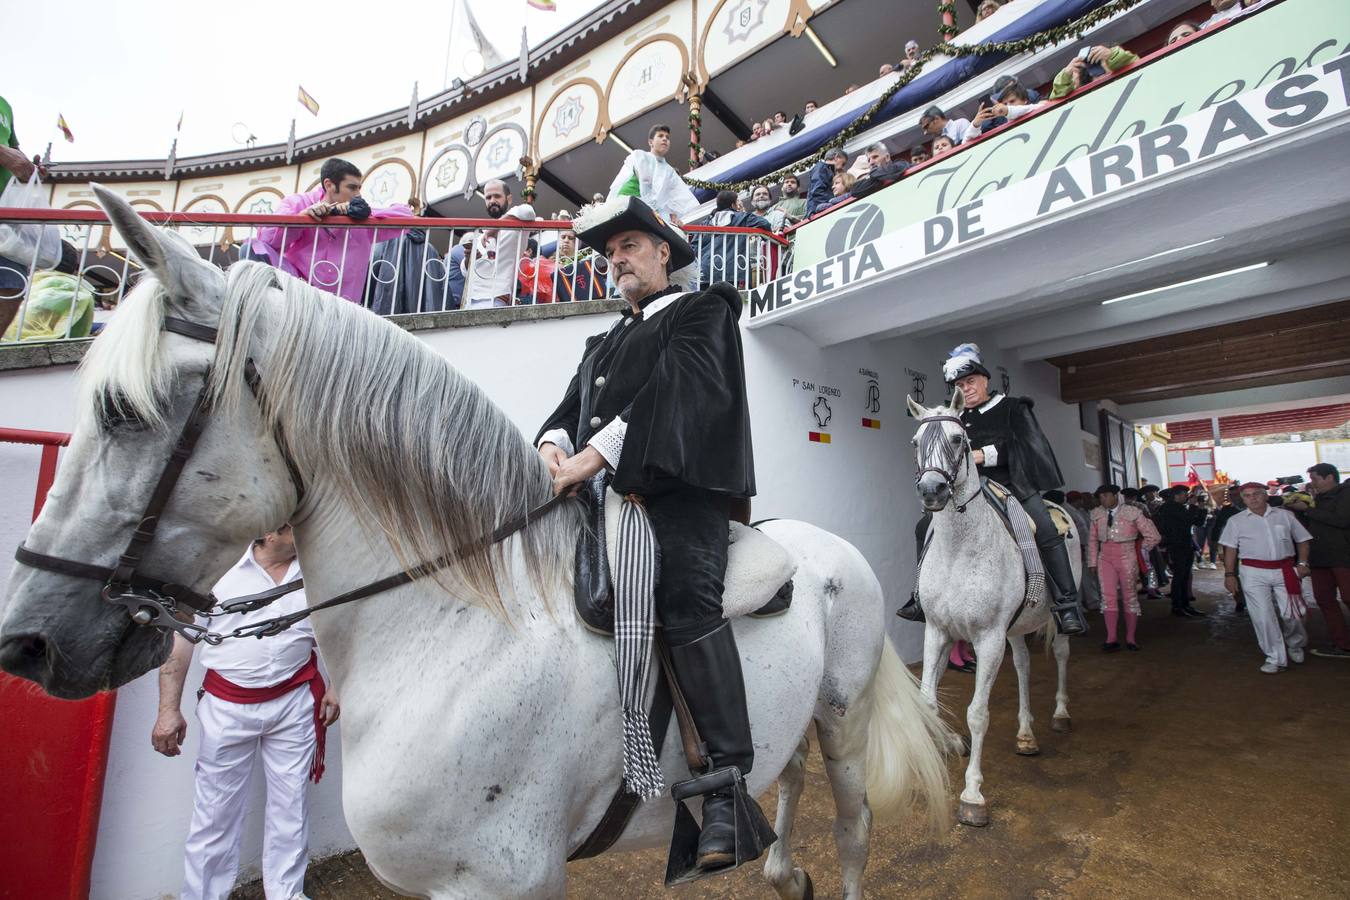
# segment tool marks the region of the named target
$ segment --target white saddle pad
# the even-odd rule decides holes
[[[724,581],[723,617],[728,619],[752,613],[764,606],[795,573],[797,566],[783,547],[761,532],[737,522],[729,522],[729,544],[727,569]],[[605,527],[606,549],[613,579],[613,562],[616,558],[619,511],[623,502],[622,496],[610,489],[606,496]]]

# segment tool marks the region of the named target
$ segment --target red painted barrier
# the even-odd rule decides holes
[[[79,900],[88,896],[116,696],[111,691],[78,703],[52,699],[30,682],[0,674],[0,798],[0,897],[9,900]],[[0,428],[0,442],[35,444],[42,447],[33,517],[37,517],[56,474],[58,448],[67,444],[70,435]]]

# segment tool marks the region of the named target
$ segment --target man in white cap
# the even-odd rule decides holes
[[[1269,506],[1266,486],[1255,481],[1241,485],[1241,498],[1247,509],[1230,518],[1219,540],[1224,549],[1225,588],[1235,593],[1239,583],[1258,642],[1267,659],[1259,669],[1266,674],[1277,674],[1290,663],[1303,663],[1307,638],[1302,618],[1307,606],[1302,596],[1301,581],[1311,573],[1308,562],[1312,536],[1292,512]],[[1240,574],[1234,574],[1235,564],[1241,560]]]

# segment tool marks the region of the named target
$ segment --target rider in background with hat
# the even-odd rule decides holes
[[[979,475],[1003,485],[1016,497],[1037,528],[1035,538],[1047,576],[1047,586],[1053,598],[1051,609],[1060,633],[1070,636],[1087,632],[1087,624],[1079,602],[1078,589],[1064,540],[1052,520],[1040,493],[1062,487],[1063,479],[1053,452],[1032,411],[1033,401],[1026,399],[989,391],[990,374],[982,362],[978,345],[965,342],[954,349],[943,367],[946,384],[961,391],[965,405],[960,417],[966,429]],[[914,621],[924,621],[917,592],[899,612],[901,617]]]

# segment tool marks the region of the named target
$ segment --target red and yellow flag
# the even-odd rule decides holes
[[[864,418],[861,419],[862,428],[880,429],[881,425],[879,420],[870,418]]]
[[[74,142],[74,137],[62,113],[58,113],[57,128],[63,133],[64,137],[67,142]]]
[[[527,0],[528,5],[536,9],[547,11],[556,11],[557,8],[555,0]]]
[[[320,107],[318,101],[314,98],[302,86],[298,86],[298,101],[313,115],[317,117]]]
[[[811,442],[815,442],[828,444],[831,443],[831,435],[828,433],[811,431],[813,432],[808,432],[808,438]]]

